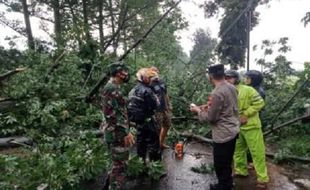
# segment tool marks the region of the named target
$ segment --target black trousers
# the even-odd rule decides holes
[[[230,190],[233,188],[232,167],[233,156],[235,149],[235,145],[238,134],[235,138],[227,142],[223,143],[213,143],[213,148],[214,164],[216,175],[218,179],[218,189],[221,190]]]
[[[137,128],[137,152],[138,156],[145,160],[148,152],[149,156],[150,161],[154,161],[161,160],[161,150],[159,141],[159,137],[160,129],[155,120],[151,118],[151,120],[142,124],[139,124]]]

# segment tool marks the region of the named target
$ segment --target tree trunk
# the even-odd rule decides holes
[[[147,37],[160,22],[176,7],[182,0],[180,0],[177,2],[160,17],[146,32],[143,36],[130,47],[118,60],[119,61],[121,61]],[[86,102],[92,102],[90,101],[95,93],[97,93],[98,90],[100,86],[106,83],[109,77],[105,74],[103,74],[85,98]]]
[[[100,47],[100,53],[105,53],[103,52],[104,42],[104,38],[103,23],[103,0],[98,0],[98,9],[99,15],[98,19],[99,31]]]
[[[60,50],[64,47],[64,43],[62,37],[62,32],[61,19],[60,8],[60,4],[59,0],[53,0],[52,2],[52,6],[54,14],[54,19],[55,23],[54,28],[55,35],[55,39],[58,50]]]
[[[32,33],[31,25],[30,20],[29,13],[28,9],[27,0],[22,0],[22,4],[24,17],[26,28],[26,32],[28,40],[28,48],[32,50],[34,50],[35,49],[34,40]]]
[[[111,22],[112,36],[116,35],[115,34],[115,24],[113,12],[113,5],[112,0],[109,0],[109,13],[111,17]],[[116,52],[117,48],[115,42],[115,41],[114,39],[112,43],[113,49],[113,53],[116,57]]]
[[[86,40],[87,44],[89,42],[91,38],[90,35],[90,30],[89,32],[90,28],[88,22],[88,15],[87,4],[87,0],[82,0],[83,14],[84,31],[86,36]]]
[[[0,138],[0,147],[10,147],[27,146],[31,146],[33,142],[31,139],[24,137],[6,137],[4,138]]]
[[[77,20],[78,20],[74,11],[73,6],[75,5],[73,1],[71,1],[73,0],[69,1],[70,12],[71,12],[73,24],[74,29],[77,31],[78,35],[77,34],[77,39],[76,39],[78,43],[79,47],[79,50],[82,46],[82,42],[80,34],[81,32],[78,28],[78,24]]]

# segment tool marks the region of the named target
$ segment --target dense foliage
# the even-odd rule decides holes
[[[39,186],[46,186],[50,189],[79,189],[81,182],[95,177],[110,167],[109,151],[95,134],[99,127],[103,117],[98,105],[85,103],[85,97],[106,70],[108,64],[117,59],[145,34],[150,27],[175,2],[167,0],[115,0],[84,0],[72,1],[50,0],[36,0],[27,5],[26,1],[8,1],[4,0],[0,3],[7,6],[7,11],[23,15],[27,24],[27,17],[40,19],[46,32],[51,32],[51,39],[37,39],[32,33],[29,23],[24,26],[21,21],[13,21],[0,14],[0,21],[27,38],[28,50],[19,50],[14,38],[9,38],[11,49],[0,48],[0,70],[1,74],[19,67],[26,67],[25,71],[16,74],[1,82],[0,119],[0,137],[25,136],[35,141],[32,145],[24,145],[16,151],[0,153],[0,189],[35,189]],[[212,88],[205,76],[205,68],[215,60],[217,41],[204,29],[197,30],[194,36],[195,43],[189,58],[183,51],[178,41],[177,31],[185,28],[187,23],[178,7],[165,17],[159,24],[124,60],[130,67],[131,77],[141,67],[156,65],[160,70],[161,75],[168,85],[168,90],[173,106],[173,115],[183,119],[173,126],[179,130],[185,130],[203,135],[209,135],[209,128],[188,120],[194,116],[188,110],[189,103],[204,104]],[[310,74],[310,64],[305,62],[305,71],[296,71],[291,68],[291,62],[285,58],[285,53],[290,50],[287,38],[282,38],[278,41],[263,41],[261,48],[266,55],[256,61],[264,67],[265,87],[267,96],[263,119],[266,130],[270,128],[270,123],[285,103],[298,89]],[[280,144],[279,151],[309,157],[309,138],[301,138],[299,134],[310,135],[310,125],[297,122],[294,127],[283,128],[275,133],[271,138]],[[301,115],[306,111],[304,106],[309,100],[309,82],[279,117],[274,121],[276,125]],[[146,170],[137,157],[132,157],[127,176],[138,176],[146,172],[154,179],[158,179],[162,174],[163,166],[156,162],[150,164]],[[124,95],[135,85],[134,76],[124,88]],[[228,10],[230,6],[234,6],[237,1],[227,4],[216,1],[217,5]],[[170,142],[181,139],[172,129],[169,138]],[[227,11],[224,26],[236,14],[231,15]],[[48,31],[48,22],[54,26],[54,32]],[[293,137],[284,142],[280,140],[289,135]],[[244,49],[240,53],[238,60],[243,59]],[[237,11],[245,6],[244,1]],[[8,101],[10,106],[1,106]],[[244,63],[236,61],[239,66]],[[297,135],[300,141],[295,141]],[[203,170],[209,170],[208,166]]]

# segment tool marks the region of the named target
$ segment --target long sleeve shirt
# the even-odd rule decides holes
[[[107,123],[107,127],[105,131],[107,139],[105,140],[111,143],[112,143],[116,141],[122,141],[125,136],[129,133],[129,123],[127,111],[127,105],[126,101],[121,92],[119,85],[114,84],[111,79],[105,86],[101,94],[101,99],[102,99],[101,103],[102,109],[103,112]]]
[[[213,141],[217,143],[223,143],[227,142],[236,137],[240,130],[238,125],[240,125],[238,112],[237,89],[232,85],[224,81],[217,86],[215,88],[210,95],[208,105],[208,109],[200,111],[198,115],[201,121],[207,121],[211,124],[212,134]]]
[[[261,122],[259,116],[259,111],[263,108],[265,104],[263,99],[257,91],[252,87],[245,85],[241,85],[237,85],[238,93],[238,100],[239,114],[247,117],[247,123],[240,126],[242,130],[247,130],[255,128],[261,128]]]

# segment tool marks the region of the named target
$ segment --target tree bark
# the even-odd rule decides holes
[[[98,19],[99,31],[100,47],[100,53],[104,53],[103,49],[104,45],[104,38],[103,23],[103,0],[98,0],[98,9],[99,15]]]
[[[309,115],[305,115],[305,116],[298,117],[293,119],[289,121],[279,125],[275,127],[273,127],[269,130],[265,132],[264,131],[264,136],[266,136],[273,133],[275,131],[286,126],[288,126],[296,122],[301,120],[310,118],[310,116]]]
[[[310,163],[310,158],[302,157],[293,156],[287,155],[288,156],[284,156],[283,160],[289,160],[301,162],[306,164]],[[273,153],[268,152],[267,154],[266,152],[266,156],[271,158],[275,158],[277,156]]]
[[[80,30],[78,30],[78,24],[77,20],[78,20],[73,8],[74,4],[75,3],[71,0],[70,2],[69,0],[69,6],[72,17],[72,19],[75,30],[77,30],[78,34],[77,39],[76,39],[78,43],[79,47],[79,50],[82,46],[82,41],[80,35]]]
[[[115,36],[115,24],[113,10],[113,5],[112,0],[109,0],[109,10],[111,18],[111,22],[112,36]],[[113,53],[116,57],[116,52],[117,48],[115,42],[115,38],[114,38],[112,43],[113,49]]]
[[[9,99],[4,99],[0,100],[0,109],[1,113],[3,113],[7,110],[11,110],[10,109],[15,107],[17,102],[13,99],[7,98]]]
[[[28,48],[32,50],[34,50],[35,49],[35,45],[33,36],[32,31],[30,20],[29,13],[28,9],[27,0],[22,0],[23,13],[26,27],[26,32],[28,40]]]
[[[7,137],[5,138],[0,138],[0,147],[13,147],[24,146],[28,146],[32,145],[32,141],[33,142],[31,139],[24,137]]]
[[[61,23],[62,21],[60,11],[60,1],[58,0],[52,0],[52,6],[54,14],[54,19],[55,23],[54,25],[55,39],[57,46],[58,50],[62,49],[64,46],[64,44],[62,36],[62,27]]]
[[[184,132],[182,133],[176,132],[181,136],[189,138],[192,138],[199,141],[206,143],[212,144],[213,142],[213,140],[208,138],[204,137],[203,136],[190,133],[186,133]]]
[[[91,39],[90,32],[90,27],[88,23],[88,15],[87,4],[87,0],[82,0],[83,14],[84,31],[86,36],[86,40],[87,44]]]

